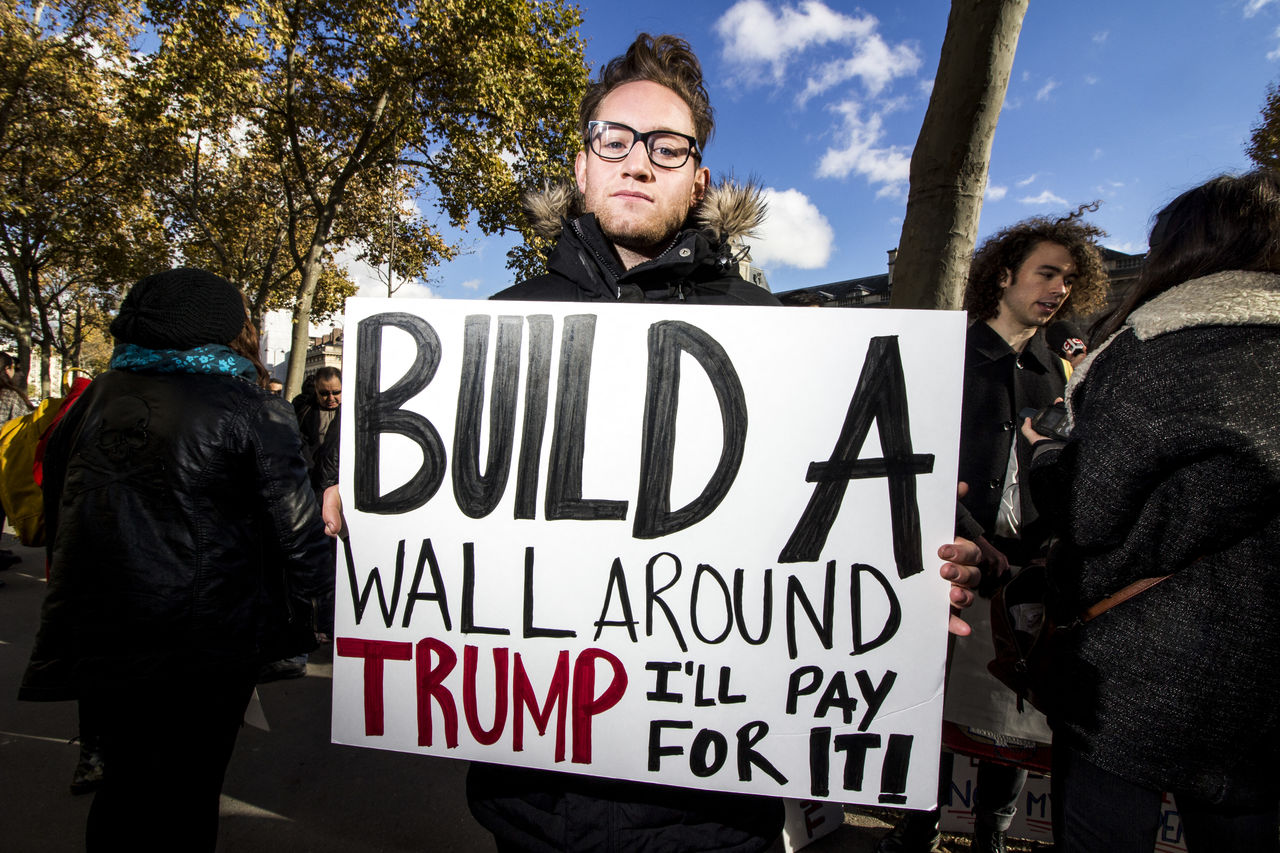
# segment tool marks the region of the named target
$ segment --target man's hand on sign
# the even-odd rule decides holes
[[[961,636],[967,636],[971,631],[971,627],[959,617],[959,611],[970,606],[975,599],[974,589],[980,580],[981,572],[978,566],[982,556],[979,547],[974,543],[961,537],[956,537],[953,543],[944,545],[938,549],[938,557],[946,561],[940,569],[940,575],[952,584],[949,592],[952,609],[949,624],[949,632]]]
[[[327,536],[336,538],[343,532],[344,524],[342,505],[338,485],[327,487],[323,492],[321,513],[324,524],[324,531]]]

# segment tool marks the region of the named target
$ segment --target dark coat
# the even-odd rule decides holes
[[[66,700],[101,687],[143,682],[154,684],[197,673],[245,672],[265,662],[314,647],[314,636],[332,617],[333,572],[329,548],[302,461],[296,422],[288,403],[237,377],[109,371],[94,381],[52,433],[43,465],[51,577],[41,625],[20,698]]]
[[[303,407],[298,413],[299,432],[302,440],[302,450],[312,488],[319,495],[328,486],[336,483],[336,470],[339,458],[340,436],[340,406],[335,410],[333,419],[323,436],[320,435],[320,409],[318,405],[310,404]],[[328,482],[326,471],[333,471],[332,482]]]
[[[783,809],[779,799],[619,781],[547,771],[473,763],[468,776],[468,799],[473,815],[504,845],[531,852],[614,851],[752,853],[766,849],[782,831]],[[779,305],[771,293],[740,278],[728,258],[727,237],[736,232],[713,208],[737,210],[744,200],[732,190],[720,187],[703,203],[704,227],[684,229],[664,255],[624,272],[591,214],[562,222],[565,227],[550,259],[548,273],[500,292],[494,299],[565,301],[613,300],[670,303]],[[759,209],[749,224],[759,223]]]
[[[571,197],[557,197],[542,213],[548,219],[540,224],[541,233],[557,235],[557,244],[548,260],[548,272],[495,294],[494,299],[579,302],[598,301],[779,306],[778,300],[768,291],[741,278],[733,261],[728,239],[749,232],[758,225],[763,212],[754,190],[721,185],[709,191],[699,211],[699,225],[682,230],[662,256],[624,271],[609,241],[601,233],[593,213],[564,219]]]
[[[988,323],[980,321],[971,324],[966,336],[965,363],[959,459],[959,480],[968,484],[970,492],[958,503],[957,533],[972,540],[981,535],[993,540],[996,517],[1003,491],[1011,444],[1019,435],[1020,419],[1017,415],[1025,408],[1041,409],[1062,396],[1067,380],[1063,361],[1049,350],[1043,330],[1038,330],[1021,353],[1016,353]],[[1023,537],[1033,552],[1042,537],[1035,533],[1037,513],[1024,488],[1020,492],[1024,528],[1034,534]],[[1031,459],[1025,440],[1020,440],[1020,470],[1025,470]],[[1008,554],[1012,563],[1022,565],[1025,554]]]
[[[959,479],[969,485],[968,494],[957,503],[956,533],[974,541],[981,535],[999,549],[1012,566],[1023,566],[1042,553],[1046,533],[1024,484],[1031,459],[1030,446],[1020,434],[1020,412],[1027,408],[1041,409],[1062,396],[1066,383],[1066,364],[1049,349],[1043,329],[1038,329],[1019,354],[986,322],[977,320],[967,330],[959,458]],[[986,600],[977,602],[970,614],[975,633],[954,643],[947,672],[944,719],[989,734],[1047,744],[1052,738],[1045,718],[1035,710],[1023,707],[1015,695],[990,675],[986,665],[995,655],[990,632],[990,604]],[[1011,446],[1015,441],[1019,457],[1021,522],[1016,539],[998,536],[994,528],[1005,485]],[[978,592],[985,597],[994,592],[999,573],[987,572]]]
[[[1070,745],[1098,767],[1152,789],[1191,794],[1231,808],[1274,808],[1280,793],[1276,764],[1280,749],[1280,452],[1280,275],[1233,272],[1193,280],[1165,292],[1135,311],[1124,328],[1078,368],[1068,396],[1075,427],[1068,444],[1037,444],[1031,483],[1036,501],[1056,519],[1062,540],[1050,554],[1054,615],[1064,621],[1138,579],[1173,573],[1168,580],[1107,611],[1076,630],[1058,634],[1055,745]]]

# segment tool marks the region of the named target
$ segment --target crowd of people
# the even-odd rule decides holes
[[[1280,665],[1268,652],[1280,638],[1280,381],[1280,177],[1263,170],[1214,179],[1181,195],[1156,217],[1145,269],[1127,297],[1089,332],[1077,322],[1103,308],[1109,284],[1088,210],[1014,224],[988,239],[973,259],[964,301],[970,319],[965,348],[956,539],[938,549],[954,610],[945,713],[949,749],[979,757],[974,850],[1001,851],[1029,768],[1051,749],[1054,841],[1060,851],[1153,851],[1162,793],[1175,795],[1190,850],[1280,850]],[[43,479],[50,576],[41,627],[21,692],[25,700],[78,700],[92,709],[103,774],[87,822],[88,849],[212,850],[216,842],[218,793],[255,682],[305,674],[307,652],[331,631],[335,536],[343,526],[335,499],[342,374],[324,368],[291,407],[259,361],[257,336],[239,288],[210,272],[179,268],[145,277],[130,290],[110,328],[117,344],[110,365],[65,413],[44,448]],[[556,241],[544,274],[500,292],[495,299],[771,306],[777,299],[734,273],[730,241],[752,233],[765,215],[758,192],[726,182],[713,185],[702,157],[714,122],[698,59],[679,37],[643,35],[599,72],[581,103],[574,187],[553,188],[529,202],[542,234]],[[777,843],[783,814],[779,800],[473,763],[466,790],[471,810],[503,851],[763,851]],[[985,670],[991,655],[986,596],[1037,562],[1048,568],[1054,680],[1048,716],[1027,707]],[[909,813],[879,844],[881,853],[924,853],[938,846],[938,811]],[[1034,431],[1029,415],[1065,399],[1068,426],[1050,437]],[[0,379],[0,416],[31,409],[21,391]],[[1143,590],[1081,625],[1082,614],[1139,580]],[[951,777],[944,756],[940,803]]]

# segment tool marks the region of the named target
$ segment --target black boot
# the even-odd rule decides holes
[[[977,853],[1007,853],[1006,840],[1006,835],[1005,831],[987,827],[977,824],[974,832],[972,849]]]
[[[933,853],[941,839],[938,829],[939,811],[908,811],[904,816],[888,834],[881,838],[876,848],[876,853]]]

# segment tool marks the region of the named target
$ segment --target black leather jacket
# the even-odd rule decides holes
[[[20,695],[23,699],[67,699],[109,684],[164,681],[178,674],[223,671],[245,672],[255,665],[314,647],[314,631],[330,629],[334,565],[302,459],[295,415],[288,405],[249,382],[236,377],[109,371],[93,382],[60,422],[49,441],[44,463],[50,582],[37,641]]]

